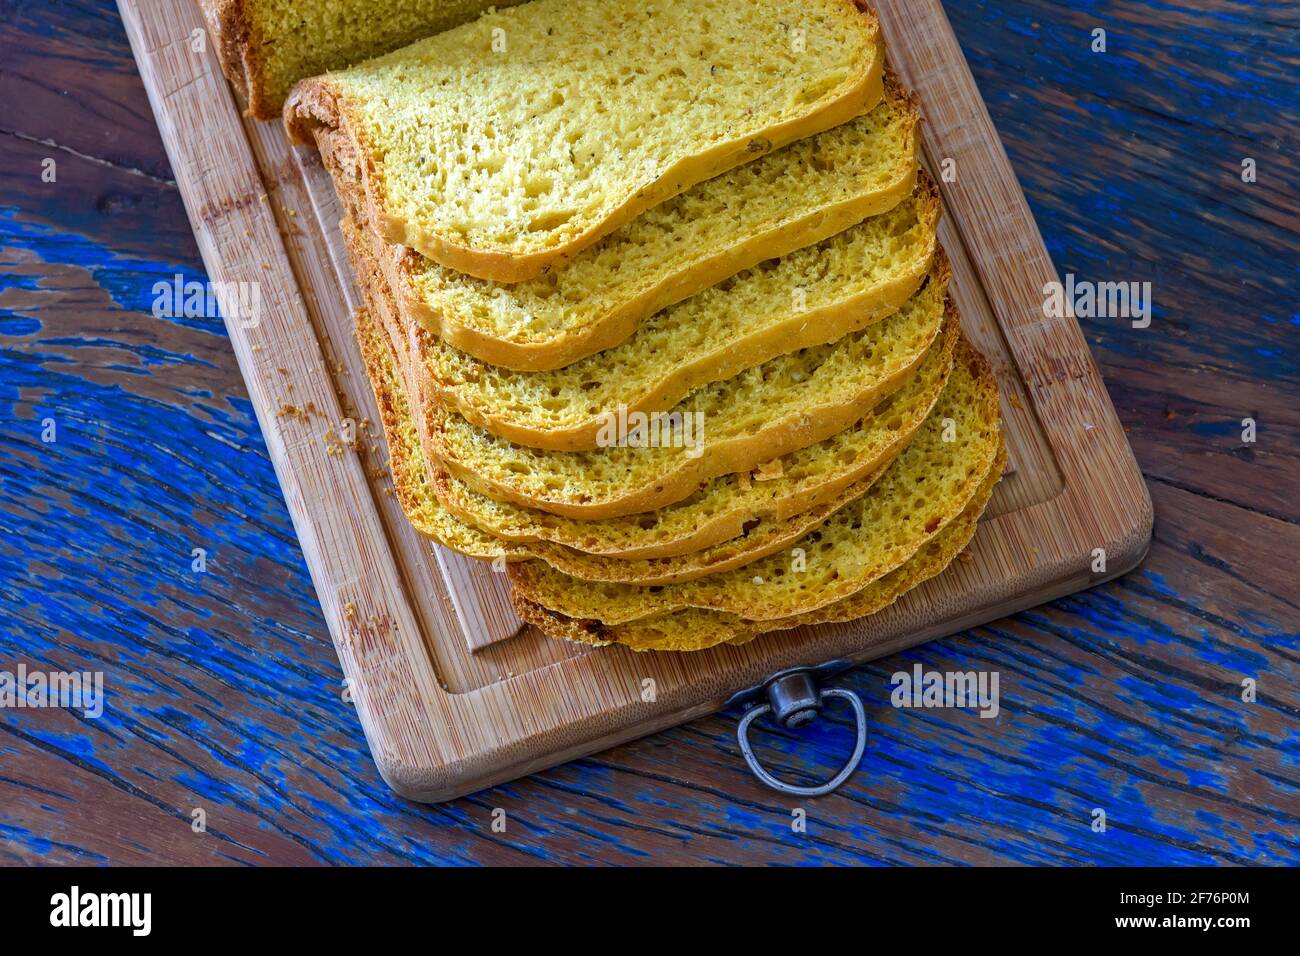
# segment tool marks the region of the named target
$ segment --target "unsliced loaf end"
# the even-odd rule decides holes
[[[523,0],[376,0],[201,0],[225,75],[236,88],[252,116],[262,120],[279,119],[286,96],[295,82],[390,52],[409,43],[472,20],[489,7],[505,8]]]

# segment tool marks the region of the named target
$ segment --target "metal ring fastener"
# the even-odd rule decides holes
[[[769,701],[754,706],[744,714],[738,725],[737,736],[742,753],[750,769],[764,784],[777,791],[793,795],[814,797],[829,794],[843,784],[857,769],[864,753],[867,737],[865,710],[859,698],[851,691],[839,688],[817,689],[814,673],[804,668],[776,675],[764,686]],[[829,696],[848,700],[854,711],[857,736],[854,750],[848,762],[832,779],[818,786],[803,787],[781,781],[761,765],[748,739],[749,726],[758,718],[769,713],[784,727],[793,728],[804,726],[816,719],[824,702]]]

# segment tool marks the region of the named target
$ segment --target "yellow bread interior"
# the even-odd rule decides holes
[[[746,269],[833,236],[868,217],[888,211],[911,195],[916,178],[917,107],[908,93],[887,76],[885,99],[871,112],[706,181],[650,209],[579,254],[562,267],[513,285],[478,279],[442,266],[410,249],[390,245],[378,253],[402,312],[418,321],[451,346],[493,365],[524,371],[553,370],[624,341],[646,317]],[[359,159],[340,132],[323,126],[315,131],[321,157],[347,210],[358,223],[366,225]]]
[[[765,521],[784,519],[831,502],[847,487],[881,467],[903,448],[931,411],[947,379],[960,333],[955,315],[951,315],[912,379],[852,426],[820,442],[761,465],[757,470],[712,478],[688,498],[652,512],[591,521],[559,516],[493,499],[440,469],[433,481],[438,499],[455,516],[505,541],[535,545],[542,542],[590,554],[632,560],[645,560],[691,553],[738,536]]]
[[[766,0],[761,4],[706,0],[534,0],[422,40],[382,57],[297,84],[285,103],[285,121],[296,140],[310,142],[317,123],[345,130],[362,155],[366,198],[382,235],[460,272],[504,282],[520,282],[562,262],[647,209],[701,181],[874,108],[882,94],[883,54],[876,16],[851,0]]]
[[[934,184],[927,179],[905,203],[821,242],[741,273],[655,314],[622,343],[560,369],[541,372],[518,372],[489,365],[430,336],[417,371],[425,394],[490,432],[516,443],[545,450],[574,451],[599,448],[609,415],[669,410],[700,385],[729,379],[776,356],[833,341],[896,313],[936,266],[938,197]],[[348,218],[343,227],[346,244],[359,271],[382,276],[383,243]],[[380,296],[408,324],[386,281],[375,280],[370,294]]]
[[[600,646],[616,643],[638,651],[698,651],[725,643],[744,644],[762,634],[827,623],[839,623],[863,618],[884,610],[904,594],[944,571],[961,553],[977,530],[978,521],[1001,475],[1005,459],[1005,451],[964,510],[901,565],[857,591],[826,606],[798,615],[766,621],[749,621],[730,613],[698,608],[685,608],[616,625],[606,625],[598,621],[564,617],[524,598],[518,591],[512,591],[512,601],[520,617],[551,637]]]
[[[997,383],[987,362],[972,348],[963,345],[935,410],[899,457],[865,494],[846,505],[790,548],[729,571],[678,584],[654,588],[579,580],[537,560],[516,564],[509,569],[512,584],[523,598],[568,617],[618,624],[688,606],[732,612],[748,620],[768,620],[805,613],[845,597],[898,566],[965,508],[1000,456],[1001,438]]]

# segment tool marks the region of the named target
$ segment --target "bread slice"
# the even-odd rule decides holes
[[[666,557],[626,560],[593,555],[544,542],[535,542],[527,546],[533,555],[551,568],[576,580],[646,587],[677,584],[742,567],[782,550],[821,526],[837,512],[865,494],[892,462],[903,447],[895,447],[877,466],[843,489],[829,501],[783,519],[756,519],[744,527],[740,535],[693,552]]]
[[[735,536],[683,554],[635,559],[594,555],[545,541],[529,542],[527,550],[556,570],[585,581],[613,582],[644,586],[658,586],[684,582],[744,566],[793,544],[828,520],[831,516],[867,492],[909,442],[889,427],[894,416],[878,421],[876,427],[864,429],[869,432],[885,432],[886,448],[872,460],[822,461],[823,467],[839,467],[856,475],[834,494],[822,493],[826,500],[787,516],[780,517],[751,514]],[[930,351],[950,355],[959,335],[955,323],[950,323],[941,342],[936,342]],[[653,521],[647,520],[643,539],[653,541]],[[914,433],[921,420],[909,428]],[[731,502],[734,510],[740,503]],[[602,522],[586,522],[597,526]]]
[[[421,396],[415,414],[427,452],[476,491],[499,500],[555,514],[587,520],[643,513],[683,500],[714,476],[750,471],[762,463],[816,443],[845,430],[911,379],[943,325],[949,273],[945,261],[938,261],[930,279],[896,315],[833,343],[779,357],[730,379],[697,389],[669,413],[679,421],[704,422],[702,440],[649,447],[623,445],[582,452],[544,451],[510,443],[469,422],[427,396]],[[415,326],[411,333],[414,363],[429,344],[427,333]]]
[[[429,484],[448,477],[435,464],[426,460],[404,399],[392,347],[363,311],[358,317],[358,335],[380,409],[397,497],[415,528],[447,546],[479,558],[515,561],[536,557],[569,574],[580,574],[589,579],[643,585],[680,583],[747,564],[798,540],[837,511],[867,491],[906,443],[906,439],[889,442],[883,455],[870,463],[825,461],[822,466],[855,472],[855,478],[833,493],[821,492],[824,501],[788,517],[753,516],[734,537],[685,554],[644,560],[628,560],[588,554],[545,541],[511,545],[460,521],[444,509]],[[943,356],[950,356],[956,335],[955,326],[950,326],[943,344],[935,343]],[[862,431],[889,432],[888,421]],[[647,540],[654,535],[653,525],[640,532]],[[734,510],[742,505],[740,500],[728,503]]]
[[[876,612],[919,583],[939,573],[968,542],[1004,462],[1004,453],[965,510],[903,565],[847,597],[802,615],[759,622],[747,621],[735,614],[695,608],[683,609],[609,627],[597,621],[568,618],[547,610],[512,591],[512,600],[521,617],[552,636],[600,645],[617,642],[638,650],[697,650],[726,641],[742,643],[764,632],[826,622],[850,620]],[[528,552],[462,523],[441,507],[428,485],[419,440],[408,414],[400,408],[401,392],[393,387],[398,382],[390,361],[386,367],[390,377],[375,381],[384,428],[388,438],[396,495],[416,529],[455,549],[475,557],[513,562],[528,559]],[[372,372],[388,360],[370,363],[389,346],[363,310],[358,316],[358,334]]]
[[[612,425],[630,415],[670,410],[695,387],[731,378],[776,356],[838,339],[894,313],[920,286],[935,263],[939,199],[933,182],[927,178],[905,203],[819,243],[742,273],[654,315],[621,345],[548,372],[515,372],[491,366],[426,335],[422,364],[415,368],[421,393],[458,412],[474,424],[518,444],[561,452],[594,449],[608,443]],[[384,245],[348,218],[342,230],[358,273],[371,275],[367,294],[389,313],[399,313],[388,282],[376,280],[375,255],[384,255]]]
[[[830,515],[866,491],[907,442],[895,441],[881,459],[863,464],[852,463],[857,478],[832,493],[822,493],[826,500],[788,517],[758,516],[744,524],[737,536],[688,553],[649,560],[626,560],[584,553],[542,540],[516,545],[488,535],[445,510],[430,483],[449,479],[436,463],[426,460],[404,399],[396,359],[386,337],[363,310],[358,316],[358,335],[370,380],[378,401],[397,498],[415,529],[441,543],[474,557],[508,562],[539,558],[570,574],[579,574],[590,579],[644,585],[679,583],[747,564],[784,547],[823,523]],[[945,337],[950,354],[955,331],[953,326]],[[653,526],[640,532],[647,540],[655,534]]]
[[[715,478],[685,501],[650,514],[584,522],[515,506],[478,494],[425,455],[405,395],[392,346],[364,309],[357,317],[358,336],[379,406],[399,499],[417,529],[451,547],[481,558],[540,558],[567,572],[603,580],[677,580],[692,567],[663,560],[725,545],[693,566],[713,568],[759,550],[758,539],[773,540],[768,529],[808,512],[851,499],[853,487],[883,471],[929,415],[950,371],[961,332],[952,316],[912,380],[854,426],[818,444],[770,463],[756,472]],[[733,547],[741,536],[753,539],[743,553]],[[440,508],[467,526],[460,528]],[[612,561],[626,566],[611,572]]]
[[[278,117],[289,89],[299,80],[387,53],[411,42],[472,20],[489,7],[508,7],[522,0],[386,0],[382,3],[365,0],[200,0],[214,37],[223,72],[239,92],[251,115],[264,121]]]
[[[717,0],[535,0],[458,27],[343,71],[301,81],[289,95],[283,112],[292,137],[309,144],[316,124],[344,130],[362,156],[363,184],[373,222],[386,237],[462,273],[503,282],[524,281],[568,259],[640,213],[700,182],[874,108],[882,94],[883,54],[877,17],[854,0],[766,0],[762,4]]]
[[[987,362],[972,348],[963,349],[934,412],[898,459],[866,494],[845,506],[786,552],[773,554],[742,567],[684,583],[652,588],[585,581],[564,574],[537,560],[509,566],[510,581],[522,598],[565,616],[619,624],[689,606],[724,611],[752,621],[773,620],[813,611],[849,596],[903,563],[966,507],[998,462],[1002,450],[997,383]]]
[[[542,630],[547,636],[600,646],[617,643],[638,651],[697,651],[725,643],[744,644],[762,634],[806,626],[849,621],[872,615],[888,607],[904,594],[945,570],[959,556],[976,532],[979,519],[1001,475],[1005,452],[965,509],[900,566],[848,596],[811,612],[767,621],[747,621],[738,615],[700,608],[686,608],[611,626],[592,620],[570,618],[552,612],[512,591],[512,601],[520,618]]]
[[[624,341],[646,317],[746,269],[830,237],[867,218],[887,211],[911,195],[916,179],[917,108],[910,95],[887,74],[884,99],[872,112],[711,179],[649,210],[585,250],[564,266],[514,286],[475,278],[440,265],[409,249],[395,245],[381,253],[402,313],[416,319],[450,345],[488,363],[525,372],[555,369]],[[363,227],[366,211],[357,157],[339,131],[322,127],[315,132],[320,154],[348,210]]]
[[[851,427],[827,439],[772,461],[753,471],[713,478],[685,500],[650,513],[590,521],[558,516],[496,500],[476,491],[438,466],[432,476],[433,489],[443,507],[458,518],[504,542],[528,546],[538,556],[578,577],[595,577],[554,556],[574,552],[641,563],[696,552],[746,534],[772,521],[778,522],[830,503],[850,486],[887,465],[928,417],[949,375],[960,333],[956,319],[951,317],[912,379]]]

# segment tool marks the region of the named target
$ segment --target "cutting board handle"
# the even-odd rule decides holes
[[[866,715],[862,702],[855,693],[845,688],[819,688],[819,680],[849,666],[847,662],[833,661],[814,668],[803,667],[786,670],[773,675],[761,685],[734,696],[729,703],[748,703],[749,708],[738,723],[737,738],[746,763],[759,780],[774,790],[796,796],[821,796],[831,793],[849,779],[859,765],[865,750],[867,735]],[[756,719],[770,713],[777,724],[789,729],[806,726],[817,719],[826,700],[832,697],[848,700],[855,713],[856,739],[854,751],[846,764],[834,777],[820,785],[807,787],[790,784],[777,778],[760,763],[749,741],[749,727]]]

